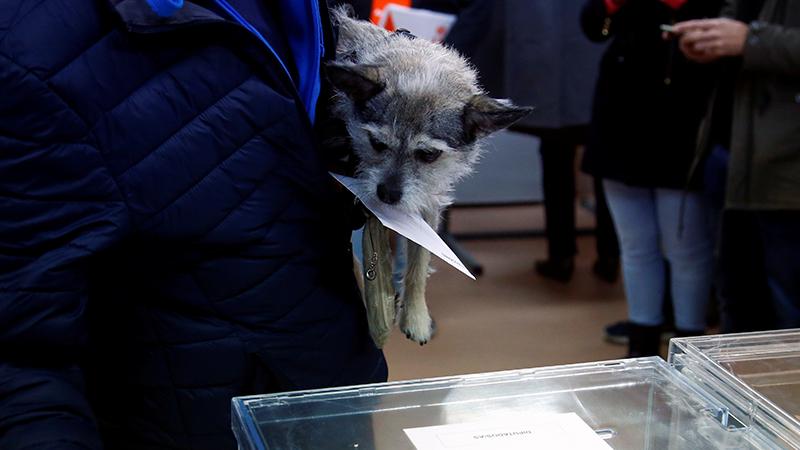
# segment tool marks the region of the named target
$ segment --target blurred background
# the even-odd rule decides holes
[[[398,334],[386,348],[391,378],[401,379],[664,354],[668,338],[796,327],[800,324],[800,288],[798,284],[797,209],[796,123],[785,114],[800,104],[796,78],[787,75],[795,60],[787,56],[762,52],[758,46],[781,48],[791,41],[777,35],[766,42],[757,37],[762,22],[785,24],[796,6],[791,2],[735,1],[711,0],[496,0],[374,0],[349,2],[359,16],[392,31],[406,29],[420,38],[441,42],[459,52],[477,67],[483,87],[493,96],[536,108],[529,116],[488,140],[488,149],[475,174],[457,187],[455,204],[446,212],[440,234],[478,278],[474,283],[438,261],[428,288],[428,301],[439,328],[432,342],[420,349]],[[757,61],[759,55],[771,55],[768,61]]]

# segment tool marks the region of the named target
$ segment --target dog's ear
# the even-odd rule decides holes
[[[485,95],[474,95],[467,103],[464,108],[463,117],[463,123],[466,143],[471,143],[480,138],[487,136],[492,133],[507,127],[530,113],[534,109],[530,107],[519,107],[512,104],[506,100],[499,100],[491,98]]]
[[[333,62],[326,65],[326,69],[327,77],[335,88],[345,94],[357,103],[363,103],[376,96],[385,89],[385,85],[380,79],[380,72],[378,66],[368,65],[357,65]]]

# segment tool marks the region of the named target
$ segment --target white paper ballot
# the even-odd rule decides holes
[[[386,227],[400,234],[410,240],[425,248],[433,254],[474,280],[475,278],[454,253],[431,227],[420,217],[412,215],[374,199],[374,197],[364,193],[357,179],[331,173],[332,176],[354,194],[380,221]]]
[[[404,28],[420,38],[436,42],[442,42],[451,28],[456,21],[457,17],[452,14],[448,14],[417,8],[410,8],[405,6],[394,4],[389,4],[384,9],[380,20],[378,26],[389,29],[391,31]]]
[[[610,446],[599,436],[574,412],[564,414],[518,415],[478,422],[438,426],[403,429],[417,450],[585,450],[611,450]]]

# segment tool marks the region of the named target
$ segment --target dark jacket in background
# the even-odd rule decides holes
[[[582,12],[582,27],[587,36],[594,41],[612,40],[602,59],[595,93],[589,141],[583,164],[584,170],[593,175],[643,187],[684,188],[693,158],[699,125],[707,109],[708,97],[713,88],[716,67],[688,62],[680,52],[675,41],[663,41],[659,26],[683,20],[718,16],[722,0],[690,0],[676,12],[659,0],[643,0],[629,1],[616,14],[608,16],[603,0],[588,0]]]
[[[735,209],[758,210],[800,210],[800,0],[766,0],[757,22],[752,22],[741,62],[740,76],[736,82],[727,196],[727,207]],[[732,0],[723,14],[734,18],[739,17],[747,4],[744,0]]]
[[[492,17],[495,7],[492,0],[414,0],[413,6],[441,12],[446,12],[457,15],[457,20],[446,37],[444,43],[455,49],[468,58],[474,58],[479,49],[483,44],[491,26]]]
[[[519,128],[555,129],[589,124],[592,99],[603,46],[588,40],[581,31],[580,22],[582,0],[505,0],[505,94],[517,104],[535,106],[535,110],[517,124]]]
[[[387,376],[385,362],[368,335],[363,306],[354,280],[345,205],[327,173],[326,154],[314,141],[311,124],[295,89],[266,47],[246,30],[190,2],[171,19],[156,18],[144,0],[123,0],[115,7],[105,0],[8,0],[0,6],[0,416],[0,448],[100,448],[99,433],[108,449],[235,449],[230,426],[230,398],[239,395],[381,381]]]

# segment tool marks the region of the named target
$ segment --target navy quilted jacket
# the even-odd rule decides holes
[[[0,448],[221,449],[236,448],[230,430],[230,398],[238,395],[380,381],[387,376],[383,357],[370,341],[352,272],[349,245],[350,226],[342,205],[349,201],[329,180],[325,151],[315,144],[310,120],[296,90],[266,46],[239,25],[190,3],[170,19],[157,18],[144,0],[123,0],[115,6],[107,0],[3,0],[0,4]],[[328,46],[332,35],[325,27]]]

